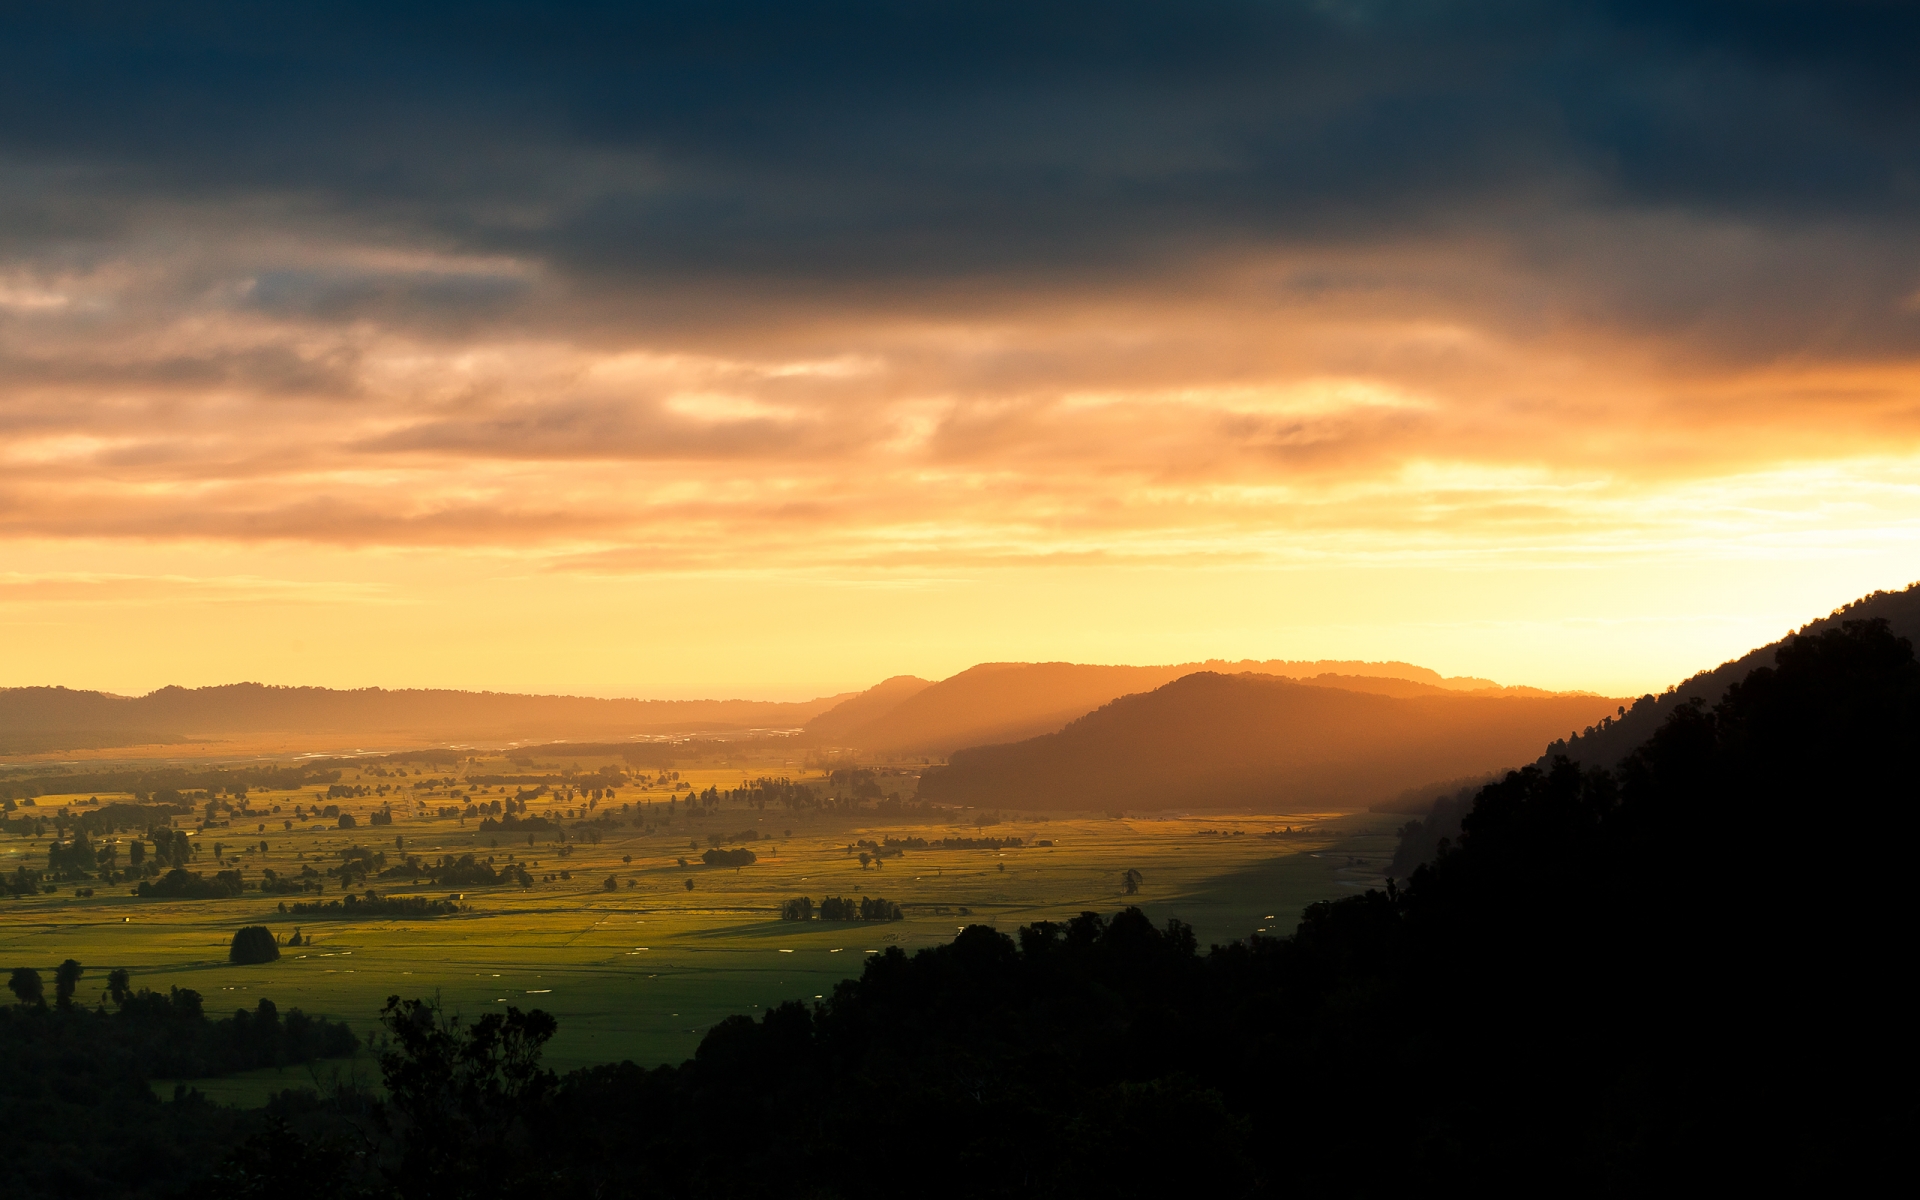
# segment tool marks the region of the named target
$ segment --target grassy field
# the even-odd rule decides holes
[[[592,843],[513,839],[479,833],[474,820],[398,816],[393,827],[365,827],[376,799],[331,800],[363,818],[360,829],[283,827],[294,805],[314,803],[311,790],[249,798],[257,809],[281,805],[282,815],[198,831],[194,869],[213,872],[212,842],[254,882],[266,866],[286,874],[340,863],[340,851],[353,845],[427,855],[472,853],[526,864],[536,885],[463,889],[466,912],[417,920],[311,920],[279,915],[278,898],[250,892],[228,900],[172,901],[134,898],[123,885],[0,901],[0,966],[33,965],[49,976],[54,963],[71,956],[89,968],[81,996],[90,999],[111,967],[127,967],[139,986],[196,988],[214,1014],[270,997],[278,1005],[341,1018],[367,1034],[386,996],[439,996],[453,1010],[474,1015],[498,1004],[545,1008],[560,1021],[547,1061],[559,1069],[625,1058],[648,1064],[685,1059],[714,1021],[795,998],[813,999],[860,970],[863,957],[895,944],[909,950],[946,940],[967,923],[986,923],[1011,932],[1022,923],[1138,903],[1158,921],[1174,915],[1194,925],[1203,945],[1264,929],[1287,933],[1307,904],[1374,883],[1392,848],[1390,817],[1317,813],[1008,818],[980,827],[973,812],[957,823],[724,807],[704,820],[680,815],[650,836],[627,823]],[[779,902],[800,895],[884,896],[905,906],[906,920],[865,923],[788,922],[776,918]],[[888,836],[1021,837],[1026,847],[1001,850],[914,850],[864,870],[847,845]],[[264,922],[284,937],[298,927],[313,941],[270,965],[239,967],[224,961],[235,928]],[[744,868],[707,868],[689,842],[754,828],[759,861]],[[308,1072],[298,1070],[196,1084],[213,1097],[248,1103],[274,1088],[306,1083]],[[0,839],[0,870],[45,866],[47,837]],[[681,769],[681,784],[729,788],[769,769]],[[628,787],[609,805],[653,803],[656,815],[672,792]],[[529,815],[558,815],[581,806],[542,796]],[[1122,894],[1121,874],[1131,868],[1144,877],[1137,897]],[[448,895],[451,890],[394,886],[390,894]],[[48,814],[66,799],[42,796],[35,811]],[[424,796],[429,805],[452,803],[443,792]],[[349,774],[342,782],[393,783]]]

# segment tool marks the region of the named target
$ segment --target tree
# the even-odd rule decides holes
[[[28,967],[17,967],[12,972],[7,985],[21,1005],[44,1006],[44,983],[38,971]]]
[[[1133,895],[1137,894],[1144,879],[1142,873],[1135,869],[1128,869],[1122,873],[1122,884],[1123,892],[1127,895]]]
[[[522,1114],[539,1107],[555,1085],[554,1075],[540,1066],[541,1051],[557,1027],[552,1016],[540,1010],[488,1013],[468,1027],[433,1003],[390,996],[380,1018],[392,1037],[380,1059],[382,1076],[390,1097],[387,1119],[404,1135],[402,1158],[388,1173],[402,1195],[424,1199],[522,1194],[514,1184],[538,1158],[528,1153]]]
[[[685,889],[688,891],[693,891],[695,886],[693,878],[688,878],[685,882]]]
[[[132,994],[129,972],[124,968],[114,968],[107,977],[107,993],[116,1006],[123,1006]]]
[[[229,961],[236,964],[259,964],[277,960],[280,956],[280,949],[271,931],[265,926],[255,925],[242,928],[235,933],[230,945]]]
[[[78,982],[84,972],[84,968],[74,959],[68,958],[57,967],[55,972],[56,1000],[57,1006],[63,1009],[71,1007]]]

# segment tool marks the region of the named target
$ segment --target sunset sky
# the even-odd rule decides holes
[[[603,5],[7,5],[0,26],[0,681],[133,691],[234,681],[795,698],[1006,659],[1144,663],[1247,657],[1400,659],[1506,682],[1637,695],[1733,656],[1863,593],[1920,577],[1920,7],[1845,3],[847,3]]]

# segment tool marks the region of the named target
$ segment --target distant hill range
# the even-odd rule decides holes
[[[1402,662],[1251,660],[1234,663],[1213,661],[1159,666],[1115,666],[1063,663],[991,663],[978,665],[934,684],[907,676],[893,678],[809,721],[804,731],[814,744],[838,746],[881,756],[944,756],[964,747],[1015,741],[1055,731],[1121,696],[1146,692],[1195,672],[1252,673],[1314,680],[1353,690],[1399,696],[1462,694],[1545,697],[1551,694],[1528,688],[1503,688],[1488,679],[1443,676],[1429,669]]]
[[[1703,671],[1657,697],[1644,695],[1623,715],[1597,723],[1580,734],[1553,742],[1539,759],[1543,765],[1562,753],[1580,765],[1611,768],[1649,737],[1678,706],[1697,700],[1709,709],[1720,701],[1730,686],[1758,667],[1771,665],[1783,639],[1757,649],[1709,671]],[[1894,634],[1920,646],[1920,583],[1897,592],[1875,592],[1801,628],[1797,633],[1814,634],[1848,621],[1885,619]]]
[[[924,773],[918,794],[936,802],[1019,809],[1264,808],[1361,807],[1436,779],[1465,776],[1530,761],[1554,735],[1593,723],[1618,701],[1590,695],[1502,694],[1502,689],[1457,689],[1325,672],[1304,680],[1264,673],[1199,671],[1142,694],[1121,697],[1049,734],[1014,743],[975,747],[954,752],[948,765]]]
[[[532,739],[624,738],[636,735],[760,728],[793,729],[856,695],[851,693],[795,703],[736,700],[640,700],[423,689],[334,689],[237,684],[191,689],[170,686],[137,698],[48,686],[0,689],[0,753],[16,754],[184,742],[272,732],[369,738],[389,742],[435,743],[449,740],[516,741]]]

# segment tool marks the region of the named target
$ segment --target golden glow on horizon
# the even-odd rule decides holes
[[[1661,688],[1870,590],[1920,578],[1920,369],[1903,362],[1767,362],[1568,317],[1540,329],[1498,302],[1385,292],[1279,303],[1258,289],[1286,264],[1166,294],[1028,296],[970,313],[792,312],[665,337],[434,332],[209,305],[169,308],[144,298],[166,265],[123,265],[85,277],[0,280],[7,349],[46,368],[0,384],[10,424],[0,444],[0,628],[9,644],[2,684],[61,683],[123,691],[237,680],[661,695],[800,695],[867,685],[895,672],[939,676],[995,658],[1159,663],[1214,658],[1396,658],[1513,683],[1627,694]],[[533,269],[489,262],[448,268],[539,276]]]

